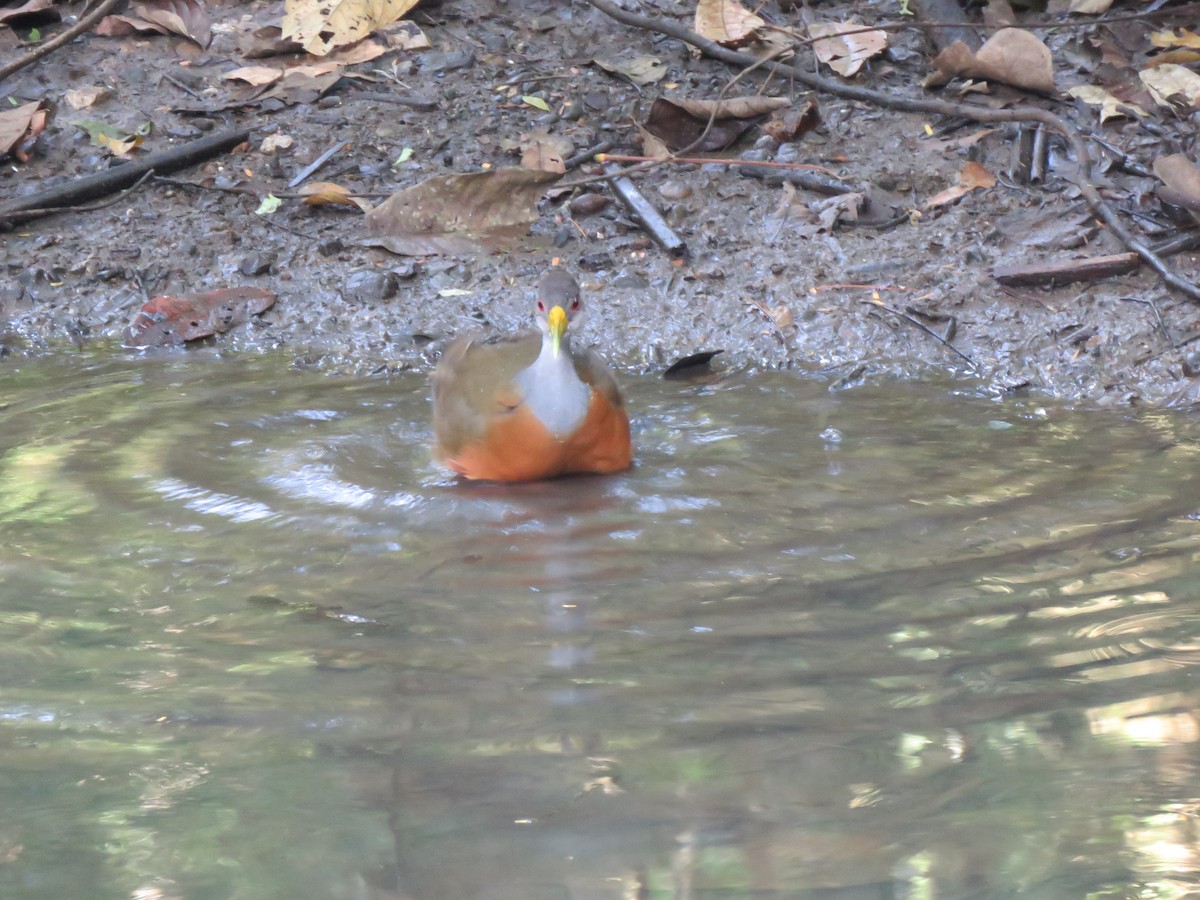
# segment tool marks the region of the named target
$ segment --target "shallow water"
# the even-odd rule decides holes
[[[184,357],[3,363],[0,429],[0,897],[191,898],[809,898],[1174,897],[1197,889],[1200,618],[1197,424],[1186,415],[1077,413],[1030,399],[995,402],[947,384],[897,384],[833,392],[823,380],[778,374],[693,386],[642,380],[629,384],[639,462],[627,475],[518,486],[455,484],[428,461],[427,386],[420,376],[350,380],[291,370],[282,360]]]

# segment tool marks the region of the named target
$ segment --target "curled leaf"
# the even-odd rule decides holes
[[[958,174],[958,180],[956,184],[938,193],[924,204],[925,208],[929,209],[949,203],[960,198],[973,190],[982,189],[988,189],[994,186],[996,182],[995,176],[978,163],[969,160],[962,168]]]
[[[663,141],[670,150],[677,150],[689,146],[698,151],[718,150],[729,146],[758,121],[775,110],[785,108],[791,104],[787,99],[757,96],[749,96],[716,101],[660,98],[654,101],[644,126],[647,131]]]

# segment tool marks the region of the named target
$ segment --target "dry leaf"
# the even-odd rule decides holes
[[[996,181],[995,176],[978,163],[971,161],[964,164],[958,175],[958,182],[929,199],[924,205],[927,210],[955,201],[974,189],[989,189],[995,185]]]
[[[1185,29],[1181,35],[1168,31],[1150,33],[1150,39],[1153,46],[1160,48],[1182,48],[1200,50],[1200,34]]]
[[[1200,169],[1184,154],[1173,154],[1157,158],[1153,165],[1153,173],[1165,184],[1155,192],[1166,202],[1186,209],[1200,221]]]
[[[64,99],[71,108],[76,110],[89,108],[109,96],[108,89],[102,86],[95,86],[85,88],[68,90],[64,95]]]
[[[862,24],[846,23],[812,23],[808,27],[809,38],[821,38],[813,42],[813,50],[818,60],[845,77],[854,76],[867,59],[884,51],[887,46],[887,34],[880,30],[862,31]]]
[[[1190,106],[1200,105],[1200,75],[1183,66],[1174,64],[1165,64],[1139,72],[1139,77],[1149,90],[1155,102],[1161,106],[1170,107],[1174,105],[1171,98],[1180,97]]]
[[[642,155],[655,159],[667,159],[670,155],[671,151],[664,142],[639,124],[634,123],[635,127],[640,135],[642,148]]]
[[[149,32],[161,34],[176,34],[190,39],[203,48],[207,48],[212,38],[211,23],[201,0],[136,0],[131,6],[129,15],[109,15],[95,27],[95,33],[104,36],[123,36],[137,32]]]
[[[975,53],[959,41],[942,51],[933,63],[940,76],[930,80],[931,84],[945,83],[950,77],[961,76],[997,81],[1016,87],[1051,94],[1054,90],[1052,55],[1048,48],[1034,35],[1021,29],[1007,28],[997,32]]]
[[[321,71],[321,66],[298,66],[286,71],[282,79],[258,96],[257,100],[276,99],[287,105],[302,103],[314,103],[342,77],[342,67],[337,67],[332,71]]]
[[[757,96],[750,96],[717,101],[703,101],[660,98],[654,101],[644,126],[647,131],[659,138],[673,151],[688,147],[698,152],[723,149],[731,144],[762,117],[778,109],[785,108],[791,104],[787,99]],[[711,117],[714,121],[705,133]],[[696,144],[703,133],[703,140]]]
[[[1096,86],[1082,85],[1066,90],[1067,94],[1076,98],[1089,105],[1100,107],[1100,119],[1101,123],[1114,116],[1127,116],[1131,113],[1142,116],[1148,114],[1135,104],[1122,101],[1106,90]]]
[[[819,125],[821,120],[818,104],[814,97],[810,97],[803,102],[772,112],[769,119],[761,125],[761,130],[781,143],[793,142]]]
[[[1081,14],[1101,14],[1107,11],[1112,4],[1112,0],[1072,0],[1067,12]]]
[[[373,60],[389,52],[393,49],[373,39],[367,39],[350,46],[344,47],[325,56],[325,62],[340,65],[347,66],[359,64]]]
[[[222,78],[226,80],[239,80],[258,87],[271,84],[281,79],[284,73],[283,69],[265,66],[249,66],[232,70],[223,74]]]
[[[0,110],[0,159],[10,154],[20,162],[28,161],[29,153],[37,137],[44,129],[50,118],[50,111],[45,101],[35,101],[12,108]]]
[[[303,204],[307,206],[329,205],[344,206],[358,209],[364,212],[370,211],[370,204],[352,195],[351,191],[343,186],[330,182],[315,182],[301,188],[299,193],[304,196]]]
[[[521,166],[528,169],[562,174],[566,172],[565,161],[574,149],[573,143],[565,137],[549,134],[543,130],[531,134],[527,142],[522,147]]]
[[[244,59],[255,59],[302,52],[300,45],[294,41],[283,37],[281,27],[273,25],[269,25],[238,33],[236,40],[239,52]]]
[[[695,16],[694,31],[705,38],[726,46],[740,46],[746,44],[756,36],[755,31],[766,24],[764,20],[750,12],[736,0],[698,0]]]
[[[322,56],[336,48],[359,41],[375,30],[385,27],[400,18],[416,5],[417,0],[286,0],[282,31],[284,37],[295,40],[309,53]]]
[[[602,69],[611,73],[623,75],[635,84],[643,86],[660,81],[667,73],[666,64],[659,58],[648,55],[634,55],[630,50],[621,54],[594,58],[593,62]]]
[[[365,244],[384,247],[394,253],[414,256],[432,254],[453,255],[485,252],[501,247],[522,235],[539,216],[537,204],[549,185],[560,177],[552,173],[516,168],[502,168],[486,172],[435,177],[394,194],[367,215]]]
[[[177,344],[224,332],[271,307],[276,301],[275,295],[265,290],[249,288],[236,288],[212,291],[187,297],[160,296],[152,299],[140,309],[125,333],[126,345],[136,347],[145,347]]]

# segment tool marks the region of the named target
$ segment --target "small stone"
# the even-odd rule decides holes
[[[692,188],[688,185],[682,182],[674,180],[668,180],[661,185],[658,189],[659,194],[665,199],[673,201],[677,201],[689,197],[692,193]]]
[[[322,256],[333,256],[343,251],[345,248],[344,242],[340,239],[335,237],[326,239],[319,242],[316,246],[317,252]]]
[[[582,217],[595,214],[606,208],[611,202],[611,197],[598,193],[586,193],[571,201],[569,208],[572,215]]]
[[[649,283],[648,279],[638,273],[630,272],[626,272],[619,275],[611,281],[612,288],[635,290],[641,290],[649,287]]]
[[[270,271],[273,265],[273,260],[269,255],[260,253],[252,253],[243,258],[239,265],[239,270],[243,275],[250,276],[258,276],[266,273]]]
[[[395,295],[397,290],[397,277],[390,272],[371,269],[352,273],[346,280],[342,293],[347,300],[363,303],[379,302]]]

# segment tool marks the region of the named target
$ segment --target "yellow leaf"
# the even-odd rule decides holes
[[[520,99],[526,104],[530,106],[546,112],[550,111],[549,105],[547,104],[545,100],[535,96],[524,96]]]
[[[390,24],[400,18],[416,5],[417,0],[287,0],[282,26],[283,36],[299,43],[307,52],[321,57],[334,49],[360,40],[375,30]]]

